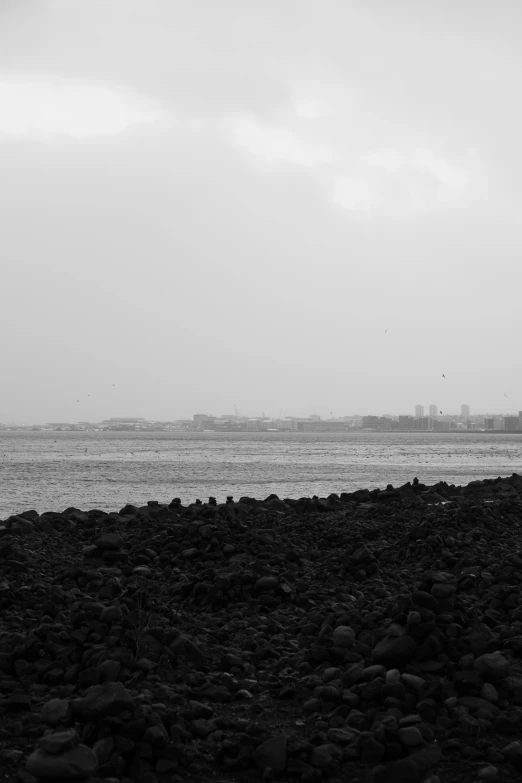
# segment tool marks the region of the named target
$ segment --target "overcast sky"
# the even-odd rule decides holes
[[[455,413],[465,401],[474,411],[522,411],[520,343],[522,334],[521,41],[522,5],[516,0],[481,2],[444,0],[106,0],[0,0],[0,158],[1,348],[0,421],[96,421],[113,415],[169,419],[204,413],[285,414],[412,413],[417,402]]]

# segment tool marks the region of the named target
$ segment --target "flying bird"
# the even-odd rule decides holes
[[[387,333],[388,329],[388,327],[385,331],[385,335]]]
[[[442,377],[445,378],[446,377],[445,374],[442,374]]]
[[[440,415],[443,415],[443,412],[441,411],[439,411]]]
[[[507,397],[507,394],[504,394],[505,397]]]

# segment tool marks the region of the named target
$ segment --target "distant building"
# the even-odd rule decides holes
[[[415,418],[420,418],[424,417],[424,406],[422,405],[416,405],[415,408]]]
[[[270,421],[262,419],[252,418],[254,419],[248,419],[246,423],[247,427],[247,430],[254,431],[264,431],[268,429],[271,423]]]
[[[303,431],[308,432],[348,432],[349,426],[346,422],[334,421],[309,420],[300,423],[303,425]]]
[[[286,418],[284,419],[279,419],[275,421],[275,425],[276,429],[283,431],[304,431],[304,423],[294,418]]]
[[[194,425],[201,429],[207,428],[213,425],[215,420],[213,416],[209,416],[204,414],[194,414],[193,421]]]
[[[144,418],[134,418],[127,417],[123,418],[111,418],[100,422],[100,426],[104,429],[115,430],[130,430],[147,428],[151,423],[146,421]]]
[[[437,418],[438,416],[438,406],[433,404],[429,406],[429,416],[433,418]]]
[[[466,404],[462,404],[461,407],[461,416],[464,418],[469,418],[470,416],[470,406]]]
[[[413,429],[414,425],[414,420],[415,420],[413,416],[405,415],[399,415],[399,429]]]
[[[504,419],[504,430],[511,431],[519,431],[519,416],[505,416]]]
[[[489,417],[484,419],[484,429],[487,430],[493,430],[494,428],[494,419],[493,417]]]
[[[373,415],[363,416],[362,425],[362,429],[372,429],[382,431],[388,431],[392,429],[392,420],[389,418],[384,416],[380,417]]]
[[[433,420],[428,416],[421,416],[423,417],[418,417],[414,419],[414,430],[428,431],[433,429]]]

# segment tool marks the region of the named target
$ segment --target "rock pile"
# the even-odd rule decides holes
[[[31,783],[62,780],[116,783],[203,783],[207,781],[264,781],[442,783],[513,780],[522,774],[522,476],[461,486],[412,484],[404,487],[294,500],[244,498],[217,503],[127,505],[118,514],[68,508],[62,513],[24,512],[0,524],[0,781]]]

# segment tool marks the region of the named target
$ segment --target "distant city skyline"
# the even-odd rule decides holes
[[[372,417],[402,419],[467,419],[478,420],[487,417],[492,419],[513,417],[522,419],[522,411],[498,412],[483,411],[471,412],[470,404],[460,404],[460,411],[440,411],[437,405],[429,404],[429,413],[425,414],[425,405],[415,404],[413,414],[396,412],[372,413],[365,414],[357,413],[341,413],[336,415],[322,416],[316,413],[312,413],[305,416],[298,416],[289,411],[280,410],[278,415],[264,414],[240,415],[236,408],[235,413],[222,414],[209,413],[203,414],[193,414],[188,417],[180,417],[172,416],[168,418],[126,416],[108,417],[100,420],[90,419],[82,419],[78,420],[58,418],[53,421],[29,420],[6,420],[0,421],[0,427],[12,427],[23,426],[27,427],[88,426],[123,426],[127,424],[137,425],[164,424],[174,424],[182,422],[191,422],[199,415],[207,419],[254,420],[269,420],[274,421],[287,419],[325,421],[335,421],[345,419],[362,419]]]

